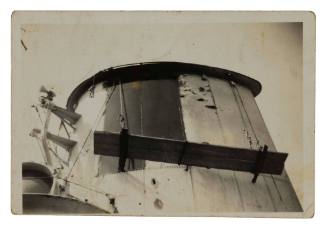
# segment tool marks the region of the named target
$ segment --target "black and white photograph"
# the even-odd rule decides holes
[[[309,58],[315,47],[315,16],[310,12],[267,12],[135,11],[72,12],[16,11],[12,17],[12,143],[11,192],[12,210],[13,214],[52,215],[168,216],[203,216],[309,218],[314,214],[314,71]]]

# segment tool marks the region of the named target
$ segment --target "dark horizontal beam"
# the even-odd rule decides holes
[[[143,136],[129,135],[128,140],[128,153],[127,158],[155,161],[178,164],[180,162],[181,164],[194,166],[241,171],[254,172],[259,151],[248,149],[236,148],[221,146],[206,144],[192,143],[178,140],[166,139]],[[95,131],[94,136],[94,154],[119,157],[119,133],[115,133]],[[275,152],[267,152],[267,154],[263,168],[261,173],[277,174],[281,174],[283,170],[285,161],[288,154]],[[181,155],[183,155],[181,160]]]

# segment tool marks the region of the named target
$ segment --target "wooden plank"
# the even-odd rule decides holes
[[[264,179],[266,183],[269,188],[274,205],[277,211],[302,211],[302,208],[290,181],[285,170],[284,171],[281,176],[268,175],[264,175]],[[251,92],[241,85],[237,85],[237,90],[243,102],[246,111],[250,119],[251,124],[260,144],[267,144],[271,152],[272,151],[276,151],[276,148],[270,135],[269,134],[268,129],[262,117],[261,113],[253,96]]]
[[[222,129],[224,140],[223,144],[229,146],[234,147],[236,146],[240,148],[250,148],[250,141],[248,137],[247,131],[244,119],[241,114],[241,109],[238,105],[237,100],[228,81],[207,77],[210,83],[210,87],[217,107],[218,116],[221,121],[222,125]]]
[[[276,151],[276,148],[266,126],[260,111],[258,108],[254,98],[250,90],[240,85],[235,85],[235,91],[241,100],[244,111],[249,119],[250,124],[253,131],[255,135],[258,140],[258,144],[262,146],[267,145],[269,150],[272,151]]]
[[[207,80],[202,80],[200,76],[194,75],[185,75],[180,77],[180,93],[184,126],[187,140],[191,142],[205,143],[219,145],[224,145],[224,140],[220,121],[217,118],[216,110],[214,107],[215,105],[211,95],[209,85]]]
[[[243,171],[253,172],[259,151],[228,147],[193,143],[170,139],[155,138],[151,137],[132,135],[128,135],[128,158],[133,159],[139,159],[178,164],[183,153],[181,163],[187,165],[192,165],[204,167]],[[94,134],[94,154],[107,155],[119,157],[120,133],[101,132],[97,131]],[[284,162],[288,154],[278,153],[267,152],[266,162],[261,173],[270,173],[279,174],[283,171]]]
[[[210,87],[206,79],[196,75],[185,75],[180,77],[180,87],[182,110],[187,141],[201,143],[205,143],[218,145],[222,145],[225,143],[222,132],[221,123],[217,115],[214,102],[210,91]],[[243,209],[241,198],[239,194],[238,187],[234,177],[228,175],[234,172],[212,169],[206,169],[193,166],[188,170],[191,177],[194,200],[194,211],[202,214],[211,215],[215,215],[220,212],[237,212]]]
[[[178,81],[175,79],[164,79],[162,80],[147,80],[142,82],[142,94],[141,98],[142,114],[142,135],[163,138],[175,139],[180,140],[184,140],[185,138],[179,110],[180,108],[179,101],[175,98],[179,97]],[[146,164],[146,168],[161,168],[167,166],[171,166],[164,163],[147,161]]]
[[[292,185],[286,173],[283,177],[279,176],[270,175],[267,174],[262,176],[265,177],[266,181],[274,195],[273,194],[274,199],[273,199],[277,210],[279,211],[292,212],[302,212],[303,210],[299,201]]]
[[[239,189],[238,185],[234,176],[230,176],[235,173],[226,170],[208,169],[196,167],[191,167],[190,171],[192,179],[195,207],[197,214],[208,216],[213,215],[217,215],[217,213],[230,212],[239,212],[243,210],[242,202],[242,198],[239,194]]]
[[[259,146],[255,135],[252,129],[248,118],[246,114],[240,97],[236,92],[235,83],[213,78],[209,78],[209,80],[213,95],[215,99],[217,106],[218,115],[221,120],[223,128],[223,134],[227,140],[226,144],[238,145],[250,149],[258,150]],[[250,182],[253,176],[254,175],[250,174],[239,172],[234,172],[233,176],[235,177],[239,190],[242,201],[242,205],[245,211],[275,211],[271,198],[270,193],[264,180],[261,176],[254,185]],[[271,163],[267,161],[266,165]],[[281,172],[283,168],[279,168]]]

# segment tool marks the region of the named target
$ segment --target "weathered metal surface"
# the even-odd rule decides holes
[[[120,82],[124,83],[131,82],[138,80],[142,81],[151,80],[176,79],[181,74],[211,75],[213,77],[219,78],[227,80],[232,80],[241,84],[244,85],[251,90],[254,96],[258,95],[261,90],[261,85],[259,82],[244,75],[234,72],[228,70],[201,65],[177,62],[149,62],[145,63],[141,63],[119,66],[101,71],[84,81],[73,90],[68,99],[66,106],[68,110],[75,110],[82,95],[95,85],[101,82],[107,82],[108,85],[118,84]]]
[[[170,139],[185,140],[184,132],[181,119],[179,110],[180,108],[178,97],[179,97],[179,89],[177,80],[173,79],[166,80],[151,80],[142,82],[142,94],[141,98],[142,114],[142,135]],[[165,163],[161,163],[150,161],[146,161],[146,168],[151,168],[166,167]]]
[[[183,168],[178,168],[170,167],[166,166],[162,168],[156,168],[146,169],[144,175],[145,190],[144,199],[144,215],[162,215],[166,216],[171,215],[190,215],[194,210],[192,183],[192,179],[189,175]]]
[[[148,137],[143,136],[129,135],[128,138],[128,153],[127,157],[133,159],[139,159],[155,161],[178,164],[181,154],[184,153],[181,163],[187,165],[191,165],[211,168],[215,168],[242,171],[254,172],[255,166],[259,151],[247,149],[235,148],[220,146],[187,142],[179,140]],[[96,131],[94,134],[94,154],[106,155],[119,157],[120,139],[120,133],[100,132]],[[261,173],[280,174],[283,170],[287,154],[283,153],[276,153],[268,152],[267,155],[266,162],[263,166]]]
[[[176,63],[149,63],[110,69],[100,72],[77,87],[71,95],[67,103],[67,110],[75,110],[84,116],[76,124],[76,132],[72,135],[72,139],[82,139],[73,149],[68,168],[63,169],[69,172],[58,175],[67,180],[67,193],[82,201],[98,207],[110,213],[124,215],[219,215],[230,212],[302,211],[288,178],[263,174],[259,176],[256,184],[250,183],[254,174],[249,173],[218,169],[210,169],[191,166],[186,172],[183,166],[177,166],[178,161],[184,164],[203,160],[210,163],[219,164],[220,168],[226,168],[226,164],[217,158],[233,158],[227,164],[234,163],[241,158],[251,161],[251,165],[246,166],[247,170],[253,171],[255,159],[259,149],[266,142],[260,136],[270,137],[267,129],[261,127],[263,120],[254,101],[259,83],[244,76],[226,70]],[[120,123],[121,105],[119,90],[115,90],[104,109],[100,108],[106,94],[102,85],[98,85],[92,97],[85,95],[76,106],[83,92],[99,82],[106,82],[106,90],[111,91],[113,85],[122,82],[129,129],[132,138],[128,146],[129,154],[148,155],[136,161],[141,162],[140,170],[129,169],[124,173],[117,173],[118,157],[94,155],[97,138],[93,139],[94,130],[120,133],[121,127]],[[104,149],[104,154],[118,152],[118,139],[117,134],[106,140],[113,149]],[[269,153],[276,153],[276,149],[267,141]],[[177,81],[179,73],[184,73],[183,80]],[[159,160],[164,162],[145,161],[156,160],[157,155],[163,155]],[[200,157],[202,150],[208,155],[204,158]],[[98,172],[92,174],[93,164]],[[192,76],[185,74],[192,71]],[[103,125],[95,124],[103,121]],[[185,145],[185,141],[193,143]],[[185,155],[180,158],[182,151]],[[281,166],[277,170],[282,171]],[[237,88],[242,87],[244,91]],[[270,170],[271,165],[267,164]]]
[[[255,125],[260,126],[264,124],[260,113],[253,108],[249,114],[251,120],[246,115],[245,111],[250,112],[248,105],[250,103],[257,107],[253,95],[248,89],[244,88],[248,97],[241,97],[233,91],[237,85],[224,80],[203,76],[201,82],[199,76],[192,76],[188,75],[181,78],[189,91],[195,90],[198,93],[189,93],[181,98],[182,104],[185,127],[188,140],[200,142],[207,141],[212,144],[219,144],[227,146],[238,146],[242,148],[257,149],[259,145],[250,122],[258,121]],[[295,194],[294,190],[289,189],[290,183],[286,181],[277,188],[276,184],[281,178],[273,180],[271,175],[260,174],[255,185],[249,182],[253,176],[248,173],[233,171],[209,170],[192,167],[191,169],[195,206],[200,211],[220,212],[237,211],[302,211],[298,201],[294,196]],[[210,109],[206,109],[207,105],[215,105],[218,110]],[[252,112],[257,112],[256,116],[261,119],[253,119]],[[263,132],[259,133],[270,137],[267,129]],[[199,92],[199,87],[209,89]],[[202,96],[202,100],[198,101],[198,95]],[[272,151],[276,151],[275,147],[269,149]],[[206,80],[211,83],[209,88]],[[209,91],[211,91],[213,98],[211,98]],[[270,141],[265,142],[271,146]],[[283,195],[291,197],[282,198]],[[185,88],[181,87],[181,93]],[[215,193],[209,191],[215,189]],[[205,128],[210,126],[211,124],[212,128]],[[260,142],[264,144],[265,140]]]
[[[174,80],[151,80],[142,82],[142,131],[143,135],[148,136],[180,140],[185,140],[184,130],[182,125],[179,111],[180,107],[179,100],[179,89],[177,80],[173,79]]]
[[[205,143],[220,145],[224,144],[224,139],[222,126],[217,117],[216,109],[212,109],[215,105],[213,98],[210,92],[210,88],[206,77],[194,75],[184,75],[180,77],[181,85],[180,89],[182,110],[183,118],[187,140],[192,142]],[[209,169],[192,166],[189,170],[189,175],[192,180],[193,199],[194,207],[194,212],[201,212],[205,214],[212,215],[223,212],[239,212],[244,210],[242,197],[240,193],[237,181],[233,175],[236,172],[227,170]]]
[[[235,91],[236,83],[231,81],[228,81],[207,77],[210,84],[211,92],[217,106],[217,117],[220,121],[223,132],[224,140],[225,140],[223,144],[230,145],[238,145],[243,148],[258,150],[260,149],[253,132],[246,113],[242,104],[242,100]],[[236,171],[229,174],[225,174],[226,179],[235,179],[236,181],[242,206],[245,211],[275,211],[274,207],[270,197],[270,192],[262,175],[258,177],[258,178],[254,186],[251,182],[248,182],[253,179],[253,175]],[[252,99],[254,99],[252,95]]]
[[[284,170],[281,176],[269,175],[262,175],[265,182],[269,190],[269,194],[272,200],[276,211],[302,211],[302,208],[290,181],[285,170]],[[244,108],[249,118],[253,131],[256,135],[257,141],[261,144],[267,144],[270,150],[275,151],[277,150],[270,135],[267,126],[266,126],[260,111],[255,101],[251,92],[246,88],[238,84],[236,87],[239,95],[243,102]]]

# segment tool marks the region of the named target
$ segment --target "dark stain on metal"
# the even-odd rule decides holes
[[[61,193],[65,192],[65,187],[63,185],[59,185],[59,190]]]
[[[198,88],[200,92],[204,92],[205,90],[205,88],[201,87]]]
[[[152,185],[156,185],[157,184],[155,179],[153,177],[151,181]]]
[[[205,99],[203,98],[198,98],[197,101],[205,101]]]
[[[154,204],[154,206],[158,209],[162,209],[163,207],[163,203],[160,199],[156,198],[158,199],[155,199]]]
[[[212,109],[216,109],[216,106],[214,105],[205,105],[206,108]]]
[[[23,41],[22,39],[21,42],[21,43],[23,47],[25,50],[26,51],[27,51],[27,47]]]
[[[197,94],[193,89],[189,88],[185,88],[184,90],[186,93],[186,91],[190,92],[195,95]]]
[[[110,197],[109,202],[112,207],[114,211],[114,213],[119,213],[117,207],[115,205],[115,198],[111,198]]]
[[[115,198],[110,198],[109,201],[111,205],[114,205],[115,203]]]
[[[179,84],[181,87],[186,86],[186,81],[184,79],[180,79],[182,80],[179,80]]]

